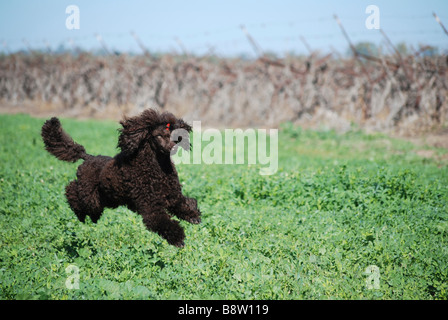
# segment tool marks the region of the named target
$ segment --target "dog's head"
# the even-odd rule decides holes
[[[118,142],[118,146],[121,150],[123,155],[128,157],[134,155],[143,145],[148,144],[155,153],[169,155],[172,151],[176,151],[179,145],[186,150],[190,150],[189,133],[193,128],[180,118],[176,118],[173,114],[168,112],[160,113],[152,109],[147,109],[138,116],[126,118],[119,123],[122,125]]]

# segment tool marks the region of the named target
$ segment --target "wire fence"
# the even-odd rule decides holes
[[[196,55],[203,55],[216,54],[222,56],[243,56],[251,58],[256,58],[248,43],[240,25],[211,29],[191,33],[173,34],[151,31],[101,32],[79,35],[75,32],[70,36],[60,40],[37,39],[31,40],[25,38],[17,39],[0,39],[1,44],[0,51],[7,54],[19,51],[38,51],[52,53],[83,51],[91,51],[97,54],[129,53],[140,54],[145,51],[178,54],[188,53]],[[303,19],[299,21],[269,21],[257,23],[248,23],[244,25],[267,52],[281,56],[296,53],[307,53],[300,38],[306,38],[313,49],[325,52],[340,50],[340,54],[346,54],[343,40],[332,16],[324,16],[316,18]],[[441,23],[440,19],[435,21],[429,14],[416,16],[382,15],[382,19],[386,20],[402,21],[401,29],[395,30],[388,30],[388,34],[405,42],[403,39],[424,39],[420,43],[425,43],[440,49],[440,53],[446,54],[448,50],[447,42],[443,35],[443,31],[435,23]],[[365,41],[374,43],[380,46],[384,45],[384,41],[378,31],[369,33],[364,27],[359,28],[359,17],[349,17],[345,16],[342,21],[347,22],[356,21],[357,28],[349,30],[350,36],[357,42]],[[418,21],[425,21],[433,19],[434,25],[430,27],[421,28]],[[317,25],[325,24],[328,28],[324,31],[313,31]],[[415,41],[409,44],[412,50],[419,46]],[[415,26],[409,29],[409,25]]]

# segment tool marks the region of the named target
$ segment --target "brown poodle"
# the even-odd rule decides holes
[[[59,159],[64,161],[75,162],[81,158],[85,161],[78,167],[77,178],[66,187],[66,196],[70,206],[82,223],[87,214],[95,224],[100,217],[104,208],[115,208],[125,204],[129,209],[141,215],[147,228],[157,233],[173,245],[183,248],[185,235],[183,229],[177,221],[171,219],[169,213],[194,224],[201,223],[200,214],[196,199],[185,197],[181,191],[181,187],[175,167],[170,158],[170,152],[176,149],[178,145],[189,148],[188,132],[191,132],[191,127],[182,120],[167,112],[161,114],[149,108],[136,117],[126,118],[120,122],[121,126],[118,147],[122,150],[115,157],[101,156],[93,156],[86,153],[84,147],[74,142],[62,129],[59,119],[54,117],[46,121],[42,128],[42,135],[46,150]],[[171,138],[177,134],[177,142]]]

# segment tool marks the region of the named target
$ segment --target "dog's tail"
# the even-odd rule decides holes
[[[75,162],[80,159],[86,159],[92,157],[86,153],[85,148],[81,145],[74,142],[72,138],[62,129],[61,124],[58,118],[54,117],[45,122],[42,128],[41,134],[45,145],[45,149],[50,153],[59,159],[65,161],[71,162]]]

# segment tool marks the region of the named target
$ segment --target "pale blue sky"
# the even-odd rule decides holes
[[[384,39],[378,30],[370,30],[365,27],[365,21],[368,16],[365,12],[367,6],[374,3],[380,10],[380,26],[394,43],[404,41],[416,47],[419,43],[433,45],[448,51],[448,38],[431,14],[435,11],[448,29],[448,0],[407,1],[399,0],[317,0],[313,1],[259,0],[227,0],[223,1],[203,0],[172,1],[132,0],[125,1],[103,0],[38,0],[0,0],[0,51],[8,50],[13,51],[24,48],[24,38],[31,48],[44,48],[45,39],[53,50],[62,44],[69,48],[68,39],[72,38],[75,44],[87,49],[100,48],[94,34],[99,33],[111,50],[142,52],[129,32],[134,31],[151,51],[180,51],[180,47],[174,39],[178,36],[188,51],[200,54],[207,52],[212,46],[218,54],[235,54],[244,52],[253,56],[253,50],[239,27],[243,23],[263,50],[281,54],[286,51],[307,52],[299,37],[304,36],[312,49],[318,49],[324,52],[334,48],[342,53],[346,53],[347,43],[333,17],[337,13],[353,42],[368,41],[380,44]],[[80,30],[68,30],[65,25],[67,5],[76,4],[80,10]]]

